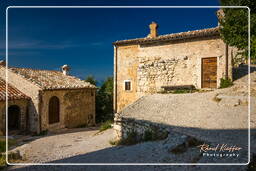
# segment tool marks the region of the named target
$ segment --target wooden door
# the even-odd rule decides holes
[[[202,88],[217,88],[217,59],[216,57],[212,57],[210,58],[203,58],[202,61]]]
[[[60,114],[60,106],[59,99],[55,96],[51,97],[51,98],[49,102],[49,112],[48,110],[49,118],[49,124],[51,124],[59,122]]]

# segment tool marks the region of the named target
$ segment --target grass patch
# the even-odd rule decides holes
[[[6,143],[5,139],[0,139],[0,170],[5,168],[7,166],[5,153],[6,151]],[[16,145],[16,141],[12,139],[9,139],[8,142],[9,147]]]
[[[106,130],[112,128],[113,121],[111,120],[107,120],[107,121],[102,123],[99,130],[101,132]]]
[[[0,153],[7,151],[6,150],[6,143],[5,139],[0,139]],[[8,146],[10,147],[16,145],[16,141],[12,139],[9,139],[8,142],[9,143]]]
[[[5,154],[0,154],[0,170],[4,169],[7,165],[6,161],[5,157],[6,158]]]
[[[221,78],[220,87],[221,88],[225,88],[229,87],[233,85],[233,82],[229,79]]]

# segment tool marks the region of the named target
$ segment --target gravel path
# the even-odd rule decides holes
[[[38,163],[49,162],[66,158],[82,154],[88,153],[110,147],[109,140],[113,139],[114,135],[112,130],[106,130],[105,132],[101,132],[96,128],[85,128],[81,129],[79,128],[77,129],[72,129],[67,131],[63,130],[57,133],[52,133],[48,136],[36,137],[29,137],[34,140],[16,148],[15,150],[20,150],[24,154],[26,159],[24,162],[29,163]]]
[[[188,148],[185,152],[179,154],[175,154],[169,151],[177,146],[185,142],[187,137],[181,134],[177,133],[173,133],[169,135],[167,139],[161,141],[149,142],[138,144],[131,146],[124,146],[112,147],[106,143],[108,143],[109,135],[113,134],[113,130],[109,129],[101,134],[96,135],[92,134],[87,136],[87,140],[97,144],[90,146],[84,146],[84,150],[80,152],[84,154],[82,154],[53,161],[50,163],[96,163],[139,163],[143,162],[154,163],[184,163],[182,162],[190,163],[195,161],[199,162],[203,159],[200,155],[199,149],[196,147],[192,147]],[[216,167],[190,166],[30,166],[26,167],[22,166],[15,166],[8,169],[21,171],[30,170],[67,170],[97,170],[95,171],[112,170],[151,170],[174,170],[172,171],[181,170],[204,171],[207,170],[216,170]],[[75,136],[72,132],[71,135],[58,135],[53,139],[59,140],[58,143],[64,139]],[[48,155],[47,159],[51,158],[57,150],[52,148],[53,151],[48,151]],[[232,167],[226,167],[220,166],[218,170],[230,170]],[[45,137],[41,138],[41,142],[48,142],[49,137]],[[243,170],[247,167],[241,166],[237,166],[238,170]],[[86,141],[83,140],[83,145],[87,145]],[[78,143],[74,143],[74,148],[70,149],[74,149]],[[98,143],[100,147],[96,148],[95,147]],[[101,145],[108,145],[105,148]],[[66,152],[61,152],[62,156]],[[44,161],[46,156],[42,156]],[[35,161],[39,160],[38,156]],[[225,159],[222,161],[225,162]],[[39,146],[36,147],[40,148]]]

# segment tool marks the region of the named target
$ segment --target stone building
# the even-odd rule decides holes
[[[14,129],[25,130],[38,133],[45,130],[52,130],[64,128],[71,128],[88,125],[89,126],[95,124],[95,96],[96,86],[72,76],[68,75],[69,67],[65,64],[62,68],[62,72],[50,70],[41,70],[25,68],[8,67],[8,98],[8,117],[9,129]],[[4,130],[5,114],[5,103],[4,105],[5,94],[3,90],[5,86],[6,70],[6,66],[0,65],[1,90],[0,117],[4,119],[0,123],[0,127],[2,131]],[[16,105],[16,114],[11,113],[10,105]]]
[[[224,43],[220,36],[219,27],[205,29],[178,33],[163,35],[158,35],[158,25],[154,22],[149,25],[150,31],[148,37],[117,41],[113,43],[114,47],[114,106],[115,112],[119,112],[125,107],[145,95],[159,92],[163,90],[163,87],[178,86],[193,86],[198,89],[205,88],[219,88],[221,78],[232,79],[232,57],[236,53],[236,49],[228,46]]]
[[[9,115],[8,124],[11,129],[22,130],[22,131],[26,129],[26,115],[28,110],[28,106],[30,99],[30,98],[16,88],[9,84],[8,85],[8,117]],[[5,134],[6,110],[6,82],[4,79],[0,78],[0,127],[0,134]]]

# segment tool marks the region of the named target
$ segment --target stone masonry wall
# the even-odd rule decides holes
[[[163,60],[159,57],[155,57],[154,59],[146,58],[142,58],[139,60],[138,75],[137,91],[139,92],[150,93],[161,91],[161,86],[168,85],[175,85],[180,83],[178,81],[174,81],[175,79],[175,70],[178,65],[182,65],[180,61],[181,60],[173,59],[169,59]],[[182,84],[186,84],[185,79],[182,83]],[[184,67],[185,69],[186,65],[184,62]]]
[[[66,127],[70,128],[82,126],[86,126],[84,125],[90,126],[95,124],[95,89],[79,89],[75,90],[68,89],[70,90],[52,90],[44,91],[41,93],[42,97],[41,106],[41,124],[42,122],[41,129],[44,130],[51,130],[58,129]],[[60,121],[59,123],[49,124],[48,115],[48,106],[50,98],[52,97],[55,96],[59,98],[60,102]]]

